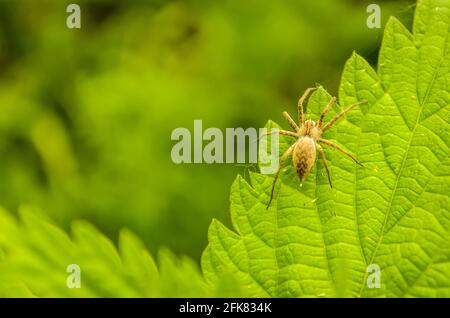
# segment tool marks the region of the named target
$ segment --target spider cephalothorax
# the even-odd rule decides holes
[[[301,183],[305,180],[314,165],[316,158],[316,153],[318,152],[324,164],[330,186],[332,185],[328,164],[321,144],[325,144],[334,148],[351,158],[357,163],[361,165],[353,155],[334,143],[326,139],[321,138],[322,133],[329,129],[334,123],[355,107],[365,102],[356,103],[351,105],[338,114],[325,125],[323,121],[325,115],[330,110],[337,98],[333,97],[320,115],[318,122],[308,119],[306,121],[303,109],[303,103],[308,95],[314,88],[308,88],[298,102],[298,125],[287,112],[283,112],[283,115],[294,131],[280,130],[275,130],[268,134],[277,133],[293,137],[297,139],[286,151],[282,156],[280,161],[280,165],[274,179],[271,191],[270,199],[267,208],[270,206],[273,196],[276,182],[287,159],[292,155],[292,162]]]

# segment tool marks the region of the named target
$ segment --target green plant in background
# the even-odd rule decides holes
[[[342,62],[354,48],[375,60],[381,29],[366,28],[366,3],[342,0],[300,1],[266,1],[262,6],[259,0],[203,1],[77,0],[82,10],[82,26],[79,31],[65,28],[67,0],[18,0],[0,2],[0,204],[13,213],[24,203],[40,207],[59,225],[67,229],[74,218],[89,220],[114,240],[122,226],[134,231],[152,251],[163,245],[198,259],[207,242],[204,234],[213,216],[228,224],[227,199],[229,184],[243,168],[226,165],[176,165],[170,160],[171,132],[176,127],[192,128],[193,119],[203,119],[205,127],[258,127],[294,102],[304,87],[319,82],[332,89],[336,89]],[[391,14],[402,14],[407,22],[412,12],[405,2],[380,1],[383,21]]]
[[[338,140],[356,155],[366,168],[361,169],[349,159],[332,150],[325,149],[332,166],[334,188],[330,191],[323,166],[319,165],[300,191],[297,178],[292,172],[282,178],[283,182],[271,209],[266,210],[273,178],[264,175],[251,174],[251,186],[239,176],[234,183],[231,194],[231,215],[235,233],[216,221],[212,223],[209,233],[210,243],[203,256],[202,265],[208,280],[213,281],[225,273],[234,273],[243,286],[248,286],[251,296],[293,297],[376,296],[401,297],[405,296],[428,297],[450,297],[450,150],[450,49],[450,1],[422,0],[417,5],[412,35],[396,18],[391,18],[386,27],[376,73],[362,57],[355,54],[349,59],[344,70],[339,91],[341,106],[365,99],[370,102],[347,116],[347,121],[339,124],[337,129],[326,132],[325,137]],[[310,110],[316,117],[331,98],[322,88],[312,96],[308,104]],[[367,268],[376,263],[382,270],[381,288],[367,288]]]
[[[141,241],[129,231],[121,230],[119,237],[119,252],[108,239],[87,222],[75,222],[72,226],[73,239],[35,210],[24,207],[21,212],[21,219],[20,223],[6,211],[0,211],[0,297],[198,297],[208,295],[214,295],[203,280],[196,264],[186,258],[177,258],[167,250],[161,250],[158,257],[159,270],[152,257],[145,249]],[[70,273],[65,271],[70,263],[80,266],[80,288],[68,288],[66,281]]]
[[[325,149],[332,170],[333,190],[329,186],[324,168],[319,161],[303,186],[299,188],[297,177],[290,168],[283,174],[270,209],[266,209],[273,177],[251,173],[251,186],[239,176],[231,188],[231,218],[236,233],[214,220],[209,229],[209,244],[202,257],[203,278],[195,263],[187,258],[178,258],[166,249],[158,254],[158,267],[141,241],[128,230],[120,232],[117,251],[112,242],[87,222],[73,222],[71,238],[34,208],[22,208],[20,222],[6,211],[0,211],[0,296],[128,297],[253,296],[269,297],[398,296],[450,296],[450,178],[449,145],[450,53],[447,47],[450,24],[450,1],[422,0],[417,5],[412,35],[400,22],[391,17],[386,27],[376,73],[362,57],[354,54],[346,64],[339,88],[339,105],[327,116],[331,117],[343,106],[365,99],[368,103],[350,114],[323,137],[337,141],[357,156],[366,168],[358,168],[350,159],[330,149]],[[82,127],[73,137],[67,134],[58,116],[50,112],[22,113],[33,125],[31,137],[53,177],[49,180],[60,186],[70,172],[77,175],[77,160],[72,160],[70,141],[86,134],[97,139],[92,144],[103,146],[102,156],[107,156],[136,142],[135,153],[129,158],[120,152],[111,165],[94,177],[100,183],[112,176],[121,165],[129,174],[134,160],[139,161],[139,130],[151,123],[151,115],[140,119],[142,127],[133,131],[136,123],[132,113],[121,113],[121,94],[136,85],[134,77],[118,70],[109,71],[96,78],[82,74],[79,107],[85,110],[73,116]],[[64,193],[80,206],[103,207],[104,218],[122,219],[106,212],[124,197],[107,199],[109,195],[121,192],[119,185],[111,192],[91,191],[97,195],[84,196],[81,190],[88,180],[77,176],[51,196],[55,201],[53,207],[63,205]],[[113,82],[107,75],[117,71],[115,79],[130,76],[127,81],[118,81],[118,91],[110,110],[103,112],[89,106],[99,96],[108,97],[97,89],[104,80],[109,88]],[[308,101],[308,113],[315,118],[331,96],[321,87]],[[66,287],[66,266],[77,263],[81,269],[81,289],[71,289]],[[381,269],[381,289],[371,289],[366,286],[367,266],[377,264]],[[123,139],[110,122],[115,118],[129,121],[130,135]],[[89,135],[88,124],[98,125],[96,134]],[[18,174],[17,184],[26,185],[24,175]],[[119,139],[117,144],[103,140],[112,136]],[[166,114],[159,119],[162,126],[170,116]],[[45,137],[51,137],[51,147],[45,147]],[[120,204],[123,213],[128,212],[126,201]],[[288,141],[280,137],[283,151]],[[147,74],[137,78],[151,80],[152,76]],[[145,101],[145,96],[136,95],[137,100]]]

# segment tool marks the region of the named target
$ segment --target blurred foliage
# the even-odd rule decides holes
[[[0,204],[15,212],[22,202],[40,206],[60,225],[67,229],[74,217],[88,219],[115,240],[118,229],[125,226],[139,235],[151,250],[163,245],[198,258],[206,243],[206,232],[212,216],[228,224],[228,188],[237,173],[244,174],[247,168],[233,165],[175,165],[170,159],[171,131],[178,126],[192,128],[194,119],[202,119],[204,127],[262,127],[267,118],[278,118],[281,110],[294,108],[298,97],[306,87],[320,83],[336,93],[342,65],[354,49],[368,58],[370,63],[375,64],[382,29],[367,29],[366,22],[368,1],[323,0],[319,1],[216,1],[76,1],[82,7],[82,26],[80,30],[65,28],[68,1],[0,0]],[[414,8],[406,1],[378,1],[382,9],[383,26],[389,15],[397,15],[408,27]]]
[[[207,284],[203,278],[196,263],[185,257],[176,257],[166,249],[161,249],[158,255],[158,265],[147,251],[140,240],[128,230],[121,230],[119,237],[119,248],[87,222],[79,221],[72,224],[71,237],[49,221],[36,209],[29,207],[22,207],[20,213],[20,222],[0,208],[0,297],[218,297],[230,295],[230,282],[223,281],[216,287]],[[67,288],[76,281],[77,276],[79,280],[79,288]],[[73,264],[79,265],[77,274],[71,267]],[[232,289],[233,295],[240,295],[239,289]]]

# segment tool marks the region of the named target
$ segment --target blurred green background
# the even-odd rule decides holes
[[[178,127],[193,128],[193,119],[203,119],[203,127],[263,127],[269,118],[282,123],[280,113],[284,110],[294,113],[297,99],[306,88],[319,83],[336,95],[342,67],[354,49],[375,65],[383,29],[369,29],[366,25],[368,1],[349,0],[285,1],[238,0],[234,1],[122,1],[0,0],[0,205],[14,212],[22,203],[38,206],[66,229],[71,220],[83,218],[92,222],[115,241],[119,228],[126,227],[138,234],[151,250],[164,246],[197,259],[206,245],[208,225],[213,217],[229,225],[228,206],[229,188],[237,173],[244,174],[249,167],[238,165],[174,164],[171,160],[171,131]],[[414,8],[411,1],[376,1],[381,7],[383,24],[393,14],[409,27]],[[66,7],[70,2],[81,5],[81,29],[68,29]]]

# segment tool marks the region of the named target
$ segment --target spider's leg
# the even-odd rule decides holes
[[[328,140],[320,138],[319,140],[318,138],[318,142],[322,143],[334,148],[339,151],[346,155],[356,162],[358,164],[362,166],[363,166],[351,153],[345,150],[336,144]]]
[[[362,104],[368,102],[366,101],[361,101],[363,102],[356,103],[351,105],[340,113],[338,114],[325,125],[322,130],[324,132],[333,126],[334,123],[341,118],[347,113],[356,107]]]
[[[285,117],[285,118],[291,127],[297,132],[299,129],[298,125],[295,122],[289,114],[285,111],[281,114]]]
[[[308,88],[301,97],[298,102],[298,120],[301,125],[303,125],[305,121],[304,110],[303,104],[305,100],[310,93],[311,92],[317,89],[317,87],[312,87],[314,88]]]
[[[293,137],[298,138],[298,135],[296,133],[289,131],[285,130],[281,130],[277,129],[278,130],[272,130],[269,132],[263,134],[258,138],[260,139],[266,136],[271,135],[276,133],[280,133],[279,134]]]
[[[325,153],[321,145],[317,144],[316,143],[317,150],[319,153],[323,161],[325,169],[326,169],[328,180],[331,188],[333,188],[332,185],[331,176],[327,160],[325,154]]]
[[[273,199],[274,192],[276,183],[287,160],[292,153],[296,143],[294,143],[288,148],[282,156],[280,160],[279,167],[275,175],[271,190],[270,199],[266,208],[267,209],[269,208],[271,203]]]
[[[297,134],[291,131],[276,129],[271,129],[270,131],[262,134],[255,140],[251,141],[253,142],[257,142],[261,140],[263,138],[267,136],[272,135],[278,133],[282,135],[284,135],[297,138],[299,137]]]
[[[336,97],[332,97],[332,98],[322,112],[321,111],[320,117],[318,123],[318,127],[321,128],[322,126],[324,117],[332,107],[335,101],[336,101]]]

